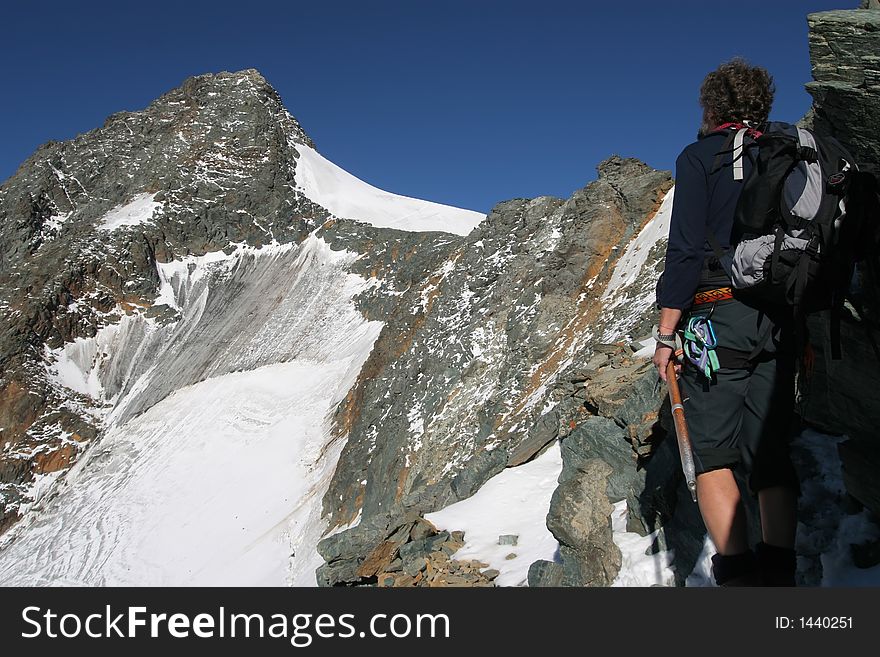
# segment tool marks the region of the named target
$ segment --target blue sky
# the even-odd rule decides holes
[[[564,2],[553,0],[340,1],[156,2],[145,3],[62,2],[16,3],[5,7],[0,36],[0,54],[6,63],[4,103],[0,103],[0,180],[6,180],[36,147],[49,139],[66,140],[101,125],[109,113],[139,109],[192,74],[251,68],[260,69],[325,156],[369,183],[394,192],[484,211],[504,199],[548,194],[563,197],[595,178],[595,164],[612,154],[638,157],[656,168],[671,168],[680,149],[694,138],[699,119],[697,92],[703,76],[724,60],[740,55],[771,70],[778,88],[773,118],[795,121],[809,108],[810,98],[802,86],[810,79],[806,13],[858,6],[858,0],[742,0],[729,4],[691,1],[671,2]]]

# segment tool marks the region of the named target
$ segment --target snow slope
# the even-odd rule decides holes
[[[375,226],[411,231],[442,231],[465,236],[486,217],[481,213],[390,193],[369,185],[326,159],[313,149],[297,142],[295,147],[299,154],[295,170],[295,182],[306,197],[330,211],[334,216],[368,222]]]
[[[621,339],[640,319],[654,303],[656,278],[648,274],[665,256],[665,244],[669,231],[674,195],[674,186],[666,194],[657,212],[631,241],[618,261],[602,296],[603,307],[602,314],[606,319],[601,336],[600,342],[611,342]]]
[[[135,419],[110,431],[71,471],[53,504],[2,554],[0,577],[4,585],[280,585],[285,583],[314,584],[314,570],[323,562],[313,549],[322,531],[316,512],[320,509],[321,486],[332,473],[335,458],[318,458],[327,440],[323,425],[325,416],[352,380],[352,356],[325,363],[297,362],[272,365],[249,372],[228,374],[179,390]]]
[[[98,396],[113,407],[106,410],[107,432],[55,486],[44,492],[21,522],[0,539],[0,585],[315,585],[314,570],[322,562],[314,547],[325,530],[320,504],[344,442],[330,438],[329,416],[353,383],[383,324],[365,321],[351,301],[369,282],[344,270],[356,254],[333,250],[314,234],[297,247],[273,246],[198,259],[186,266],[163,265],[163,297],[182,317],[168,328],[137,315],[95,337],[96,345],[78,344],[71,350],[59,349],[57,381]]]

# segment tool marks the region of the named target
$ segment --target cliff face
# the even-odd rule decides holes
[[[814,80],[806,86],[815,99],[812,114],[814,127],[836,136],[856,157],[860,166],[877,174],[880,167],[880,56],[880,6],[865,2],[860,10],[822,12],[808,16],[810,31],[810,48]],[[842,360],[833,360],[830,356],[830,336],[827,316],[816,317],[810,325],[817,354],[815,374],[809,384],[805,401],[805,415],[809,422],[829,432],[845,434],[851,439],[841,444],[840,450],[848,492],[880,516],[880,492],[875,475],[880,464],[880,445],[877,428],[880,424],[880,405],[872,391],[880,387],[880,368],[864,321],[856,312],[844,318],[841,328]],[[877,282],[868,276],[867,266],[863,265],[856,271],[861,292],[858,296],[873,327],[873,339],[878,340],[877,323],[880,313],[877,303]]]

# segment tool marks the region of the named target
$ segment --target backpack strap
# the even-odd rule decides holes
[[[743,166],[743,143],[745,134],[750,130],[747,126],[740,129],[735,133],[733,141],[733,177],[735,181],[740,181],[744,179]]]
[[[762,133],[749,127],[739,127],[741,124],[726,124],[715,130],[716,132],[738,127],[739,129],[730,131],[721,148],[716,154],[709,175],[713,174],[725,166],[724,156],[732,154],[732,162],[734,180],[740,181],[744,179],[743,160],[749,149],[757,145],[755,141]],[[745,135],[754,139],[749,143],[745,144]]]
[[[758,334],[756,345],[744,360],[752,366],[758,362],[758,357],[762,354],[772,335],[773,323],[769,321],[767,321],[759,336]]]

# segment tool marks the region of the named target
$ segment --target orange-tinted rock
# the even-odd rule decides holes
[[[55,450],[38,453],[33,460],[33,472],[36,474],[46,474],[59,471],[68,467],[72,464],[76,457],[78,449],[72,444],[66,443]]]

